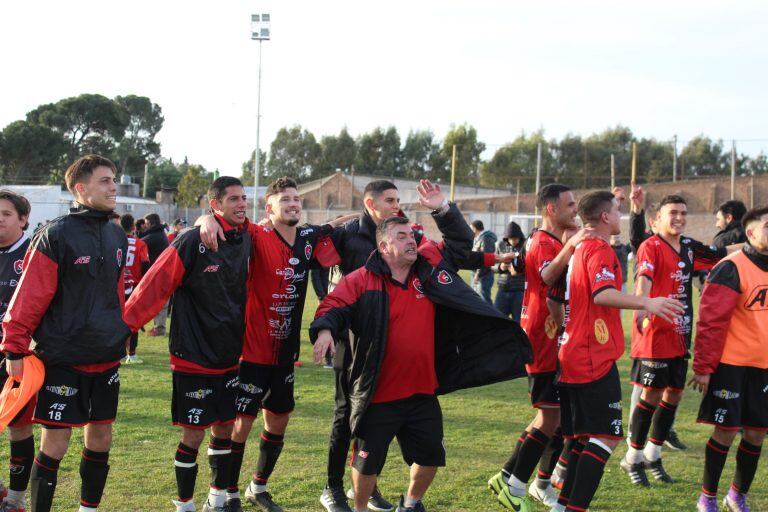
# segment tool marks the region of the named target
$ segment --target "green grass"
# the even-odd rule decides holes
[[[111,471],[101,509],[107,511],[172,511],[171,499],[176,495],[173,458],[180,430],[170,425],[170,372],[168,368],[167,338],[149,338],[142,335],[138,350],[146,364],[121,368],[121,398],[110,461]],[[486,488],[486,481],[505,461],[516,438],[532,417],[525,380],[521,380],[455,393],[441,398],[444,416],[448,466],[440,471],[425,500],[429,512],[474,512],[502,510]],[[327,438],[333,406],[333,372],[311,364],[311,351],[305,335],[302,358],[304,366],[296,371],[296,408],[287,435],[285,448],[269,486],[286,511],[322,511],[318,498],[325,482]],[[694,423],[700,398],[689,391],[681,406],[676,428],[690,448],[684,452],[665,451],[665,466],[679,482],[672,486],[655,485],[647,491],[631,487],[617,464],[627,448],[622,443],[610,460],[591,511],[671,511],[694,510],[702,473],[704,445],[710,434],[710,428]],[[75,511],[79,497],[79,453],[82,447],[82,433],[78,429],[73,436],[73,445],[61,465],[55,511]],[[380,484],[382,491],[393,500],[406,489],[408,476],[397,445],[393,443]],[[752,510],[768,510],[766,467],[764,460],[750,493]],[[196,497],[199,510],[207,490],[208,470],[204,448],[201,455]],[[255,464],[257,442],[248,445],[241,482],[245,483]],[[625,406],[627,410],[630,390],[628,385],[629,361],[626,355],[619,364],[624,384]],[[735,446],[723,474],[720,491],[726,491],[734,470]],[[304,326],[308,324],[318,302],[310,291],[305,311]],[[0,442],[0,460],[7,460],[8,444]]]

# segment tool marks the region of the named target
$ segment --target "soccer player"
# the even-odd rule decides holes
[[[30,203],[25,197],[10,190],[0,190],[0,318],[4,316],[22,273],[24,257],[31,241],[24,231],[29,227],[28,220],[31,209]],[[10,449],[10,462],[9,489],[0,482],[0,495],[2,499],[0,511],[7,512],[24,512],[26,504],[25,496],[28,485],[34,457],[34,440],[32,434],[32,417],[36,402],[32,399],[9,425]],[[4,385],[8,376],[4,361],[0,368],[0,388]]]
[[[615,362],[624,352],[624,338],[619,309],[642,309],[667,321],[672,321],[685,310],[679,300],[663,297],[632,296],[621,292],[622,280],[620,264],[609,242],[610,236],[620,234],[619,202],[610,191],[598,191],[587,194],[579,200],[578,211],[585,226],[593,229],[595,238],[582,241],[575,250],[569,264],[566,293],[567,307],[565,329],[560,338],[558,382],[561,402],[563,435],[577,440],[571,454],[563,487],[555,510],[582,512],[587,510],[600,482],[607,460],[623,436],[620,380]]]
[[[666,440],[683,394],[687,369],[692,328],[692,301],[691,276],[694,271],[709,269],[726,254],[725,249],[716,249],[684,236],[687,209],[685,199],[674,194],[661,199],[654,229],[656,233],[641,244],[637,254],[636,295],[648,297],[670,297],[679,299],[685,304],[686,312],[673,324],[659,317],[649,317],[643,312],[637,312],[632,332],[632,384],[644,387],[640,399],[631,416],[631,434],[628,440],[629,449],[619,465],[634,485],[649,486],[645,470],[650,470],[655,479],[665,483],[674,483],[662,465],[661,448]]]
[[[126,264],[124,274],[125,300],[127,301],[134,289],[141,280],[143,275],[149,270],[150,264],[148,252],[148,248],[145,242],[136,236],[136,230],[134,217],[130,214],[125,214],[120,219],[120,223],[127,236],[128,244],[128,249],[126,255]],[[133,332],[130,337],[126,347],[127,351],[127,355],[121,362],[124,364],[139,364],[144,362],[136,356],[136,352],[138,341],[138,332]]]
[[[169,247],[163,252],[138,286],[126,306],[125,320],[134,333],[152,318],[173,294],[170,340],[171,366],[173,373],[172,418],[174,425],[182,426],[182,439],[177,449],[174,462],[179,499],[173,501],[178,512],[195,511],[193,497],[197,471],[196,458],[207,429],[211,431],[207,452],[211,471],[210,491],[202,512],[224,512],[227,498],[226,491],[230,479],[231,435],[236,413],[236,392],[238,384],[238,361],[241,354],[245,324],[246,286],[251,245],[246,216],[246,196],[241,182],[237,178],[225,176],[214,180],[208,191],[209,203],[216,222],[221,225],[225,238],[215,251],[206,250],[201,241],[199,227],[181,231]]]
[[[467,369],[474,375],[478,385],[522,374],[521,357],[528,349],[519,327],[474,293],[454,272],[471,248],[471,233],[455,206],[440,206],[439,189],[425,181],[421,183],[422,203],[435,210],[434,217],[444,235],[444,244],[429,243],[418,245],[407,219],[394,217],[383,220],[377,228],[378,251],[372,255],[364,267],[346,276],[321,304],[310,330],[311,339],[315,340],[315,358],[318,362],[326,351],[345,342],[340,336],[351,325],[354,336],[347,350],[350,355],[345,364],[350,395],[356,399],[350,402],[350,425],[355,437],[352,462],[355,510],[361,512],[368,506],[368,497],[374,488],[381,462],[392,439],[397,436],[405,460],[411,467],[411,484],[396,509],[400,512],[425,511],[422,499],[440,466],[444,465],[445,453],[442,444],[442,418],[435,392],[439,385],[442,393],[466,387]],[[496,366],[503,361],[506,368]]]
[[[65,182],[78,204],[69,214],[49,222],[35,236],[25,257],[22,277],[3,321],[4,337],[1,349],[6,354],[8,373],[19,380],[23,372],[21,357],[30,351],[30,342],[34,335],[34,351],[45,365],[45,378],[37,399],[34,422],[42,424],[41,445],[32,468],[30,491],[32,512],[46,512],[51,509],[56,486],[59,465],[69,446],[73,427],[84,426],[84,448],[80,465],[81,485],[80,512],[94,511],[99,506],[107,478],[113,424],[117,411],[119,388],[118,367],[130,332],[122,317],[125,255],[128,249],[124,230],[108,220],[116,205],[116,166],[109,160],[96,154],[78,158],[65,172]]]
[[[741,439],[736,456],[736,472],[730,488],[724,500],[725,509],[735,512],[749,512],[746,497],[755,475],[768,423],[768,283],[768,206],[747,212],[742,220],[748,241],[741,251],[730,255],[718,264],[709,275],[701,299],[693,362],[694,376],[689,383],[704,394],[697,421],[715,426],[712,435],[706,445],[703,484],[697,507],[700,512],[716,512],[718,485],[729,450],[737,434],[741,429]]]
[[[534,352],[534,361],[527,366],[530,399],[537,414],[518,440],[516,448],[501,470],[488,481],[489,488],[498,495],[499,503],[515,511],[524,502],[530,507],[526,492],[526,486],[537,464],[542,461],[535,483],[530,486],[529,493],[537,500],[551,507],[556,503],[556,494],[549,481],[563,446],[563,438],[557,430],[560,422],[560,405],[555,383],[558,321],[551,315],[548,306],[548,288],[560,278],[575,247],[586,235],[586,231],[572,237],[564,246],[561,241],[567,231],[578,229],[575,221],[577,210],[573,194],[567,186],[560,184],[551,184],[543,187],[537,196],[537,205],[542,213],[542,226],[531,235],[526,244],[524,269],[526,281],[521,318],[521,325],[527,333]]]
[[[296,181],[285,176],[267,186],[265,206],[271,226],[248,225],[252,240],[246,311],[246,329],[239,371],[239,385],[237,399],[237,416],[232,434],[231,478],[228,484],[227,495],[230,509],[239,510],[241,500],[238,488],[239,476],[247,439],[259,410],[263,412],[264,428],[260,433],[259,454],[255,473],[245,492],[245,500],[268,512],[279,512],[283,510],[273,499],[267,489],[268,480],[274,470],[283,446],[285,433],[294,404],[294,362],[298,360],[300,331],[309,270],[316,263],[326,268],[340,261],[330,234],[336,233],[329,226],[299,225],[302,209]],[[216,247],[216,238],[221,236],[217,223],[208,215],[199,220],[203,242],[210,248]]]

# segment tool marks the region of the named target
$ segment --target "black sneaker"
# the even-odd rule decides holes
[[[399,504],[395,512],[427,512],[422,502],[418,501],[414,506],[410,507],[404,507],[404,496],[401,495],[400,499]]]
[[[681,441],[675,430],[670,430],[670,431],[663,445],[673,450],[686,450],[687,446]]]
[[[242,504],[240,498],[232,498],[227,500],[224,508],[225,512],[242,512]]]
[[[620,467],[629,477],[632,484],[644,487],[651,487],[645,472],[645,467],[643,462],[631,464],[624,458],[621,458]]]
[[[264,512],[284,512],[283,508],[274,502],[269,492],[265,491],[266,492],[253,493],[251,490],[249,485],[244,494],[246,501],[254,505]]]
[[[342,487],[332,487],[326,486],[320,498],[320,501],[324,508],[329,512],[353,512],[348,503],[347,498]]]
[[[649,470],[654,479],[660,481],[664,483],[670,484],[674,483],[674,479],[667,473],[662,464],[661,457],[655,461],[651,462],[645,460],[644,465],[645,469]]]
[[[375,486],[372,494],[368,501],[368,505],[367,507],[370,511],[377,512],[391,512],[395,510],[395,506],[384,498],[380,492],[377,485]],[[351,500],[354,500],[354,489],[350,488],[345,495]]]

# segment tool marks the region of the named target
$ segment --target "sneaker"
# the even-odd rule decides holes
[[[133,356],[128,356],[129,359],[131,364],[142,364],[145,362],[137,356],[135,355],[131,355]]]
[[[283,508],[274,502],[269,492],[268,491],[256,493],[252,492],[250,484],[246,489],[244,495],[246,501],[254,505],[264,512],[284,512]]]
[[[395,512],[426,512],[426,509],[421,501],[417,502],[414,506],[410,507],[405,507],[404,502],[404,496],[401,495],[399,503]]]
[[[621,458],[620,467],[629,477],[632,484],[644,487],[651,487],[645,472],[645,467],[643,462],[632,464],[626,461],[626,458]]]
[[[12,504],[4,500],[0,505],[0,512],[26,512],[26,508],[24,506],[20,506]]]
[[[732,512],[750,512],[750,509],[746,502],[746,495],[737,491],[732,487],[731,487],[723,502],[725,509]]]
[[[529,487],[528,492],[532,498],[551,508],[557,504],[558,495],[557,493],[551,484],[543,489],[538,486],[535,480]]]
[[[508,483],[508,478],[506,478],[503,472],[499,472],[490,478],[487,483],[489,489],[493,494],[498,495],[503,488],[507,487]]]
[[[225,512],[242,512],[242,504],[240,498],[232,498],[227,500],[224,508]]]
[[[368,509],[374,512],[391,512],[395,510],[395,506],[386,500],[379,491],[378,486],[375,486],[372,494],[368,501]],[[347,491],[346,495],[350,500],[354,500],[355,495],[352,487]]]
[[[156,328],[153,328],[145,334],[150,337],[155,337],[162,336],[162,334],[160,334]]]
[[[344,493],[343,487],[332,487],[326,486],[320,498],[320,501],[324,508],[329,512],[353,512],[348,503],[346,495]]]
[[[225,506],[216,507],[209,504],[208,500],[207,499],[204,505],[203,504],[202,512],[227,512]]]
[[[558,490],[562,490],[563,484],[566,476],[567,468],[559,464],[555,468],[555,469],[550,479],[551,484],[554,488]]]
[[[674,450],[686,450],[687,446],[681,441],[675,430],[670,430],[670,431],[664,444],[667,448]]]
[[[647,461],[647,460],[643,463],[646,470],[650,471],[650,472],[654,479],[660,481],[664,483],[670,484],[674,483],[674,479],[667,473],[662,464],[662,459],[660,458],[655,461],[651,462]]]
[[[699,497],[697,504],[697,512],[717,512],[719,511],[716,497],[709,497],[702,494]]]
[[[533,504],[527,496],[520,497],[511,495],[509,487],[505,485],[499,493],[497,499],[502,506],[510,510],[517,512],[532,512],[534,509]]]

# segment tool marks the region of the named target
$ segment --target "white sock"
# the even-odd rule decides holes
[[[648,442],[645,447],[643,453],[645,457],[649,462],[653,462],[661,458],[662,445],[657,445],[651,442]]]
[[[406,494],[404,497],[404,506],[407,508],[414,507],[420,500],[417,499],[410,496]]]
[[[526,482],[523,482],[513,475],[511,475],[508,482],[508,486],[511,494],[514,496],[521,497],[525,496],[526,490]]]
[[[185,502],[175,500],[171,500],[176,507],[177,512],[195,512],[196,510],[193,499]]]
[[[94,512],[97,510],[96,508],[88,507],[81,505],[79,508],[78,512]]]
[[[226,499],[228,500],[235,499],[239,499],[241,498],[239,490],[235,492],[227,492],[226,495]]]
[[[8,492],[7,496],[6,501],[11,504],[18,507],[24,507],[26,502],[25,497],[26,491],[16,491],[8,488],[7,492]]]
[[[627,452],[625,457],[627,462],[631,464],[635,464],[643,462],[643,451],[634,448],[630,446]]]
[[[225,505],[227,498],[225,490],[219,489],[210,488],[208,498],[208,504],[217,507],[222,507]]]
[[[262,493],[267,491],[267,485],[265,484],[263,485],[255,484],[252,480],[249,484],[251,491],[255,494]]]

